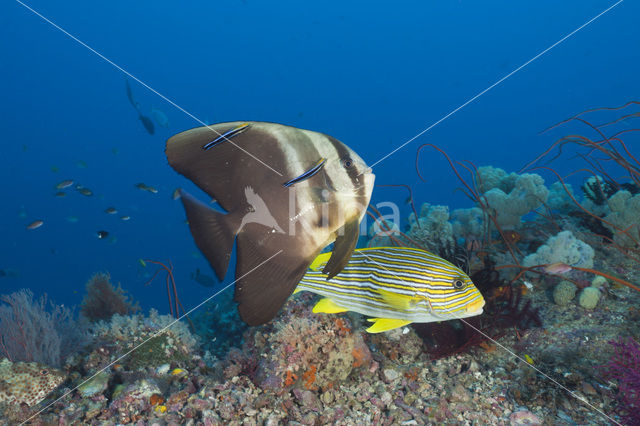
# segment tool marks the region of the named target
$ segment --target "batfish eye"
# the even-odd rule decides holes
[[[458,279],[456,279],[453,283],[454,288],[459,289],[463,288],[465,284],[464,283],[462,280]]]
[[[342,162],[343,167],[347,168],[351,168],[354,164],[353,160],[349,157],[345,157],[341,159],[341,164]]]

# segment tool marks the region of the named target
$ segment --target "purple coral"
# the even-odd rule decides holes
[[[614,348],[614,353],[608,363],[602,367],[605,376],[609,379],[613,379],[618,381],[618,411],[625,421],[626,424],[633,425],[640,425],[640,344],[631,338],[609,342]]]
[[[32,292],[26,288],[9,295],[0,295],[0,358],[4,356],[13,361],[34,361],[53,366],[60,366],[68,353],[82,345],[87,337],[81,327],[76,324],[73,318],[73,310],[67,308],[48,301],[46,294],[35,300]]]

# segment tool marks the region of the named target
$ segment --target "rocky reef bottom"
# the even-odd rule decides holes
[[[64,368],[68,376],[67,381],[38,406],[1,404],[2,424],[93,424],[186,425],[245,424],[407,424],[603,424],[621,420],[616,411],[616,384],[604,379],[600,366],[607,363],[613,350],[609,342],[623,335],[639,338],[640,294],[624,287],[610,288],[594,309],[586,310],[575,302],[561,306],[553,302],[553,287],[550,283],[532,281],[533,288],[523,297],[539,309],[542,327],[506,330],[496,342],[488,340],[458,353],[435,359],[428,345],[410,326],[381,334],[366,334],[365,318],[356,314],[317,315],[310,312],[315,298],[306,293],[294,296],[271,324],[244,330],[224,356],[218,358],[202,348],[216,343],[198,341],[182,321],[157,336],[153,334],[167,323],[159,314],[118,316],[94,331],[95,339],[88,351],[69,358]],[[118,357],[148,338],[147,342],[122,359]],[[218,324],[228,330],[228,324]]]

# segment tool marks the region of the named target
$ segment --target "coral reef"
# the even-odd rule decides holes
[[[614,353],[608,363],[602,367],[602,371],[607,378],[618,382],[618,391],[617,396],[619,403],[618,408],[618,412],[627,424],[632,425],[636,425],[640,424],[640,344],[633,339],[629,338],[610,342],[614,349]]]
[[[32,291],[24,289],[9,295],[0,296],[1,303],[0,308],[0,354],[13,361],[32,361],[59,368],[67,355],[73,351],[79,350],[87,341],[88,337],[83,326],[75,322],[73,311],[68,308],[48,302],[46,294],[35,300]]]
[[[604,217],[604,225],[614,233],[614,242],[624,247],[636,247],[636,241],[640,240],[640,194],[634,196],[628,191],[622,190],[617,192],[607,200],[607,204],[611,212]],[[624,232],[619,231],[624,230]]]
[[[152,309],[148,316],[138,314],[125,316],[117,314],[113,315],[110,321],[102,321],[95,323],[92,330],[97,342],[94,351],[88,356],[84,368],[88,371],[94,371],[111,362],[117,354],[132,351],[122,362],[127,369],[136,371],[150,366],[156,367],[166,363],[174,363],[179,364],[190,358],[198,346],[198,342],[183,322],[177,321],[169,315],[161,315],[156,311]],[[144,342],[145,350],[133,350]]]
[[[538,248],[536,252],[527,256],[523,260],[523,265],[529,267],[539,265],[558,263],[563,263],[573,267],[589,268],[593,267],[593,260],[595,253],[592,247],[576,238],[571,231],[563,231],[552,237],[550,237],[544,245]]]
[[[565,280],[556,285],[553,291],[553,298],[555,303],[560,306],[564,306],[568,304],[572,301],[575,296],[577,289],[576,285],[569,281]]]
[[[409,230],[406,234],[422,248],[438,254],[447,250],[454,245],[453,230],[451,223],[449,221],[449,210],[448,206],[434,205],[427,203],[423,203],[420,210],[420,216],[416,219],[413,213],[409,216]]]
[[[546,202],[550,191],[545,187],[543,178],[539,175],[526,173],[519,175],[514,173],[508,174],[503,170],[489,166],[478,168],[477,177],[479,192],[483,193],[488,205],[495,211],[498,225],[503,229],[514,229],[520,225],[522,217]]]
[[[193,332],[199,337],[202,342],[202,350],[217,358],[224,358],[231,348],[235,347],[237,348],[242,347],[243,341],[243,334],[248,328],[246,324],[241,320],[237,310],[237,306],[233,299],[233,291],[229,290],[222,293],[213,300],[205,304],[197,311],[191,315],[191,319],[194,326]]]
[[[601,293],[599,289],[594,287],[586,287],[581,291],[579,295],[578,300],[580,306],[586,309],[594,309],[601,297]]]
[[[108,320],[115,314],[126,315],[134,313],[139,310],[139,306],[133,302],[119,284],[115,288],[110,281],[110,275],[107,273],[97,273],[90,278],[86,285],[86,293],[81,304],[80,309],[81,315],[91,321]]]
[[[350,322],[347,318],[328,315],[308,315],[308,303],[310,296],[301,294],[288,303],[276,321],[259,329],[250,329],[245,335],[245,342],[241,356],[237,350],[230,354],[224,369],[225,378],[230,378],[242,371],[250,372],[250,376],[260,387],[274,389],[291,388],[312,389],[339,386],[356,370],[363,374],[372,364],[371,354],[360,333],[354,333]]]

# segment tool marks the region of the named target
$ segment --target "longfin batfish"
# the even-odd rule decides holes
[[[175,170],[191,180],[211,198],[215,199],[224,212],[217,211],[183,191],[179,191],[194,241],[221,280],[225,277],[234,244],[237,240],[237,255],[235,296],[242,319],[250,325],[260,325],[272,319],[293,291],[311,263],[324,247],[335,241],[333,254],[323,267],[328,276],[336,275],[347,262],[359,236],[359,223],[367,208],[373,187],[374,176],[361,158],[343,143],[328,135],[273,123],[237,121],[192,129],[173,136],[167,141],[166,152],[169,163]],[[320,171],[288,188],[283,183],[302,175],[318,164],[319,159],[326,159]]]
[[[402,247],[378,247],[365,249],[356,249],[345,268],[336,276],[328,280],[326,274],[320,271],[329,260],[332,253],[323,253],[316,258],[294,292],[309,291],[324,296],[313,308],[313,313],[335,313],[351,311],[372,317],[369,321],[375,323],[365,330],[370,333],[378,333],[398,328],[413,322],[429,322],[463,318],[481,314],[485,302],[481,294],[466,273],[451,263],[424,250]]]

